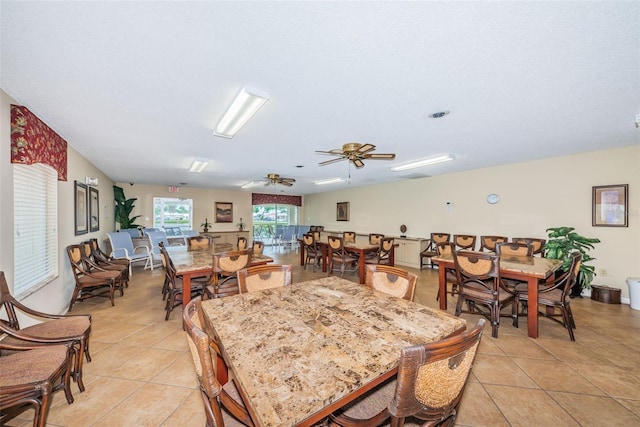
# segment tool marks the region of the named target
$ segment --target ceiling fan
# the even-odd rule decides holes
[[[291,187],[296,180],[292,178],[280,177],[280,174],[270,173],[266,176],[267,181],[264,185],[276,184],[280,184],[286,186]]]
[[[370,144],[350,143],[345,143],[341,149],[335,149],[328,151],[317,151],[315,152],[321,154],[336,155],[340,157],[319,163],[320,167],[326,165],[343,160],[347,159],[353,163],[356,168],[362,168],[364,165],[363,159],[386,160],[391,160],[395,159],[395,154],[391,153],[382,153],[376,154],[370,152],[375,150],[375,145]]]

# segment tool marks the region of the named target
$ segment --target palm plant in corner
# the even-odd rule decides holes
[[[138,199],[136,198],[126,199],[123,188],[113,185],[115,204],[115,221],[120,225],[120,229],[136,228],[140,226],[134,223],[136,219],[140,217],[140,215],[129,217],[134,207],[134,202]]]
[[[558,271],[565,272],[568,270],[571,263],[571,254],[577,251],[581,253],[583,257],[582,263],[576,280],[576,284],[571,291],[571,297],[580,296],[582,289],[588,289],[595,275],[595,267],[587,264],[589,261],[596,260],[589,255],[589,251],[594,248],[594,244],[601,242],[596,238],[587,238],[575,232],[573,227],[556,227],[547,229],[548,236],[548,240],[544,248],[544,253],[547,258],[552,259],[558,259],[564,262]]]

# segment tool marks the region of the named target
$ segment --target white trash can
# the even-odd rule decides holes
[[[631,277],[627,279],[627,283],[629,288],[630,308],[637,310],[640,310],[640,277],[632,278]]]

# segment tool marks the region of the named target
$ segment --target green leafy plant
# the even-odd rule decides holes
[[[205,218],[205,222],[200,225],[204,230],[204,232],[207,232],[209,228],[213,227],[212,226],[212,225],[209,221],[208,223],[208,218]]]
[[[120,225],[120,229],[135,228],[139,227],[139,225],[135,224],[135,220],[141,216],[139,215],[130,217],[134,207],[134,203],[138,198],[126,199],[123,188],[113,185],[115,204],[115,220]]]
[[[577,279],[577,284],[582,288],[586,289],[590,287],[591,282],[595,276],[595,267],[586,263],[595,259],[588,254],[589,250],[594,249],[594,244],[601,242],[596,238],[587,238],[573,231],[576,229],[572,227],[557,227],[547,229],[548,236],[548,240],[544,248],[545,257],[552,259],[558,259],[564,261],[560,269],[563,272],[568,270],[571,262],[570,255],[578,250],[583,256],[582,262]]]

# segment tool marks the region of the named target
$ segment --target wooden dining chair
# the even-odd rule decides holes
[[[379,242],[379,246],[377,250],[369,253],[373,255],[368,256],[369,252],[365,256],[365,263],[369,264],[390,265],[391,261],[391,253],[393,249],[396,240],[392,237],[382,237]]]
[[[497,255],[512,256],[522,256],[529,257],[533,255],[533,247],[530,243],[510,242],[502,242],[497,244],[495,248],[495,252]]]
[[[120,281],[124,287],[128,287],[129,274],[128,267],[122,264],[107,262],[103,262],[96,258],[93,254],[91,243],[90,241],[84,241],[79,244],[81,249],[84,264],[86,268],[93,272],[106,271],[115,271],[121,273]]]
[[[420,254],[420,269],[422,269],[425,263],[425,258],[429,263],[432,269],[434,265],[431,261],[431,258],[437,255],[436,245],[439,243],[448,242],[450,241],[450,233],[431,233],[429,241],[427,242],[427,246]]]
[[[485,320],[480,318],[474,328],[458,335],[431,343],[406,347],[401,349],[397,376],[331,415],[329,426],[370,427],[383,425],[400,426],[405,425],[405,419],[413,425],[417,424],[427,426],[451,426],[455,424],[461,400],[483,332]]]
[[[458,280],[454,269],[447,268],[445,272],[445,294],[456,295],[458,294]],[[445,241],[447,242],[438,242],[436,245],[436,252],[438,256],[449,256],[453,257],[453,253],[455,249],[455,245],[451,242]],[[440,295],[439,289],[436,296],[436,300],[439,300]],[[449,289],[449,285],[451,285],[450,291]]]
[[[204,287],[205,295],[209,298],[216,298],[238,294],[239,292],[237,273],[240,270],[247,268],[251,265],[251,251],[247,249],[243,250],[236,250],[213,254],[213,263],[212,280]]]
[[[127,269],[126,283],[127,285],[130,277],[130,261],[125,258],[117,259],[109,256],[102,251],[96,238],[90,238],[89,241],[92,256],[100,267],[103,264],[114,264],[122,266]]]
[[[205,235],[199,235],[197,236],[192,236],[187,238],[187,242],[189,249],[204,249],[202,250],[210,249],[212,245],[211,239]]]
[[[265,242],[261,241],[254,240],[252,244],[252,253],[254,256],[258,255],[262,255],[264,250],[264,243]]]
[[[384,234],[374,233],[369,233],[369,243],[372,245],[379,245],[381,239],[384,238]]]
[[[467,250],[471,251],[475,250],[476,240],[476,236],[472,235],[461,234],[457,234],[453,236],[453,241],[456,250]]]
[[[68,403],[73,403],[74,399],[70,391],[70,375],[72,368],[73,351],[70,344],[66,345],[60,344],[43,346],[32,343],[30,345],[10,344],[1,340],[0,345],[0,389],[0,426],[11,425],[8,421],[18,416],[26,409],[33,408],[33,427],[44,427],[47,423],[47,416],[54,392],[63,389]],[[24,425],[23,421],[15,425]]]
[[[352,231],[344,231],[343,234],[343,239],[345,243],[355,243],[356,241],[356,233]]]
[[[163,267],[165,270],[165,282],[167,285],[165,309],[165,321],[168,321],[172,311],[183,304],[183,292],[182,279],[177,276],[177,272],[169,253],[161,243],[161,259]],[[196,278],[192,278],[190,284],[190,298],[194,298],[203,295],[205,286],[210,276],[204,276]]]
[[[303,243],[305,254],[305,258],[304,269],[306,270],[307,265],[311,262],[312,266],[312,271],[315,272],[317,267],[319,267],[322,259],[322,249],[320,245],[318,245],[312,233],[308,233],[303,235]]]
[[[6,320],[0,320],[0,334],[7,334],[0,342],[7,344],[26,345],[38,345],[42,346],[58,344],[71,345],[74,352],[74,359],[71,374],[81,393],[85,390],[83,382],[83,362],[85,358],[89,363],[91,359],[89,348],[89,339],[91,331],[91,314],[68,315],[52,314],[38,311],[24,305],[13,297],[10,293],[4,272],[0,271],[0,307],[4,308]],[[42,321],[33,325],[24,327],[20,325],[19,318],[28,318]]]
[[[242,236],[239,236],[237,239],[237,250],[246,250],[248,247],[247,238]]]
[[[267,265],[255,266],[237,271],[240,293],[246,293],[290,285],[292,281],[292,265],[285,265],[269,264]]]
[[[329,256],[330,261],[329,262],[328,274],[331,276],[336,268],[340,271],[341,276],[344,276],[344,273],[348,271],[358,271],[357,266],[358,258],[354,256],[345,249],[343,238],[338,236],[328,236],[328,244],[330,253]]]
[[[495,252],[496,245],[500,243],[507,242],[509,237],[501,236],[493,236],[487,235],[480,237],[480,251],[485,252]]]
[[[221,358],[221,353],[217,343],[210,338],[202,329],[200,299],[196,298],[190,301],[185,307],[183,313],[183,323],[187,336],[187,341],[191,354],[198,381],[207,421],[206,426],[216,427],[235,426],[239,425],[250,426],[254,425],[241,399],[234,381],[228,381],[223,385],[218,381],[217,366],[211,353]]]
[[[518,327],[516,293],[508,288],[502,281],[500,273],[500,256],[493,254],[470,251],[454,251],[453,256],[459,288],[458,299],[455,312],[457,317],[463,312],[463,303],[468,303],[466,313],[483,315],[491,322],[492,330],[492,337],[498,338],[498,330],[500,322],[500,312],[505,306],[512,305],[511,316],[514,326]],[[486,310],[479,308],[484,306]]]
[[[417,275],[399,268],[393,267],[387,265],[367,264],[365,271],[365,286],[384,293],[391,295],[398,298],[402,298],[410,301],[414,300],[416,286],[418,279]]]
[[[512,238],[512,242],[517,243],[527,243],[533,246],[533,250],[532,254],[535,256],[538,255],[544,258],[544,247],[546,243],[546,239],[536,238],[525,238],[515,237],[517,238]]]
[[[549,310],[539,311],[539,315],[547,317],[563,325],[568,331],[571,341],[575,341],[574,332],[576,326],[570,303],[571,299],[570,294],[572,288],[576,283],[577,276],[582,262],[582,253],[576,252],[571,255],[571,263],[567,271],[554,279],[539,285],[538,292],[538,300],[536,304],[532,304],[529,300],[528,291],[526,284],[516,286],[516,306],[521,302],[525,303],[531,309],[537,309],[540,304],[550,309]],[[559,308],[559,313],[555,310]]]

